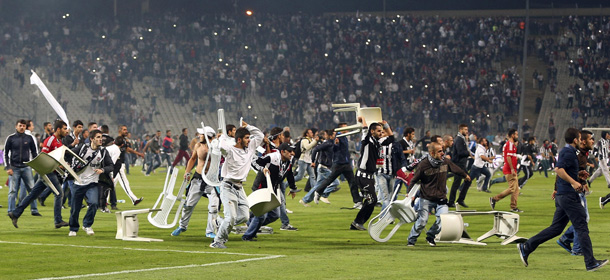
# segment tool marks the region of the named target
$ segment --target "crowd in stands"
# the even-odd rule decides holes
[[[272,106],[271,114],[276,125],[301,124],[311,128],[334,122],[331,103],[358,102],[366,106],[380,106],[392,125],[434,128],[440,124],[472,123],[474,130],[482,134],[494,133],[514,124],[520,93],[520,79],[515,66],[503,69],[497,63],[512,57],[515,65],[520,64],[524,30],[523,19],[502,17],[496,18],[454,18],[398,16],[385,18],[367,15],[352,16],[270,15],[247,16],[168,14],[161,16],[145,16],[141,19],[121,22],[109,19],[80,19],[77,14],[66,18],[22,18],[17,22],[1,22],[0,29],[2,35],[0,55],[14,56],[17,62],[44,71],[50,81],[57,81],[62,78],[72,82],[72,90],[90,89],[92,108],[114,115],[118,123],[128,123],[135,132],[140,124],[151,121],[157,110],[157,92],[183,105],[194,99],[199,101],[187,107],[200,114],[220,107],[241,110],[237,105],[248,95],[264,97]],[[148,78],[153,82],[142,91],[152,106],[144,108],[134,99],[133,82]],[[557,32],[559,23],[532,22],[530,30],[532,34],[550,35]],[[550,40],[531,44],[547,62],[552,58],[554,42]],[[597,63],[590,54],[581,63]],[[584,33],[576,43],[585,44]]]

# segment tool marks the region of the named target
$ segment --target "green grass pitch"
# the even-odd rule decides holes
[[[412,224],[402,226],[391,240],[385,243],[374,242],[366,232],[348,230],[350,222],[355,218],[356,210],[340,209],[353,206],[346,182],[342,182],[340,191],[330,196],[331,205],[321,204],[305,208],[297,202],[305,194],[301,191],[295,199],[287,198],[287,208],[295,212],[289,215],[291,224],[300,229],[296,232],[280,231],[280,221],[271,224],[275,231],[274,235],[259,235],[257,242],[243,242],[239,235],[231,234],[226,251],[208,248],[210,240],[204,236],[207,213],[207,201],[204,197],[196,207],[188,229],[178,237],[169,236],[173,229],[159,229],[149,224],[145,215],[140,215],[140,236],[164,239],[164,242],[132,242],[116,240],[116,215],[98,212],[93,227],[96,235],[88,236],[81,230],[76,237],[68,237],[68,228],[55,229],[53,225],[52,197],[47,199],[45,207],[39,206],[42,217],[29,216],[29,208],[19,220],[19,228],[15,230],[6,214],[0,221],[0,279],[63,279],[78,278],[101,279],[216,279],[551,279],[610,279],[610,266],[594,273],[586,273],[582,257],[572,256],[556,244],[554,239],[542,245],[529,257],[530,267],[522,266],[514,243],[503,247],[500,238],[492,237],[486,240],[487,246],[482,246],[440,243],[434,248],[427,244],[422,234],[415,247],[407,247],[406,239]],[[531,237],[550,224],[554,210],[554,203],[550,198],[555,176],[547,178],[536,173],[522,191],[518,206],[522,209],[519,236]],[[595,255],[599,259],[610,258],[610,209],[603,210],[598,207],[598,197],[610,192],[600,177],[593,185],[593,193],[589,196],[590,230]],[[140,205],[118,204],[121,210],[151,208],[162,190],[165,177],[164,168],[158,169],[157,173],[145,178],[135,166],[128,177],[136,195],[146,197]],[[490,230],[493,224],[492,216],[464,217],[469,234],[475,238]],[[489,211],[488,193],[478,192],[473,185],[466,200],[472,210]],[[8,187],[0,190],[1,211],[6,211]],[[497,203],[496,210],[509,211],[509,197]],[[499,192],[508,185],[503,183],[492,186],[493,195]],[[129,200],[120,187],[117,191],[118,198]],[[253,178],[252,173],[246,185],[248,194]],[[69,218],[69,210],[63,210],[65,221]],[[0,181],[4,182],[7,176],[3,172]],[[297,185],[303,189],[305,179]],[[380,208],[376,208],[373,217],[379,213]],[[431,217],[429,225],[435,220]]]

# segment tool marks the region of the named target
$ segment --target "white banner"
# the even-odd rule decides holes
[[[30,83],[37,86],[40,90],[46,99],[57,114],[67,125],[68,129],[70,128],[70,123],[64,110],[51,93],[46,86],[35,72],[31,69],[32,75],[30,78]]]

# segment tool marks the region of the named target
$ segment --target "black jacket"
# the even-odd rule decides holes
[[[339,137],[339,144],[335,145],[333,145],[333,158],[332,163],[335,164],[340,165],[349,164],[350,162],[350,155],[349,150],[348,141],[347,137]]]
[[[16,168],[22,168],[27,166],[25,163],[37,156],[37,150],[34,139],[31,135],[15,132],[7,137],[5,144],[4,151],[5,170]]]
[[[334,154],[333,150],[334,140],[326,140],[321,144],[317,145],[312,151],[312,162],[315,162],[323,165],[329,168],[332,166],[333,158]]]
[[[252,162],[252,167],[258,171],[257,177],[261,176],[260,180],[256,180],[252,188],[255,190],[260,188],[264,188],[268,187],[267,182],[264,178],[263,172],[264,168],[268,168],[270,173],[271,182],[275,191],[277,189],[284,179],[287,179],[290,189],[296,190],[296,186],[292,169],[291,161],[287,161],[285,162],[281,160],[281,155],[279,151],[273,152],[259,158]]]
[[[468,159],[470,155],[469,149],[464,137],[456,136],[453,143],[452,150],[451,161],[456,164],[464,170]]]

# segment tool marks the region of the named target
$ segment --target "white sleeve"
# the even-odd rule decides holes
[[[248,148],[253,151],[262,143],[264,136],[264,135],[260,129],[256,127],[251,125],[247,125],[246,129],[250,132],[251,138]]]

